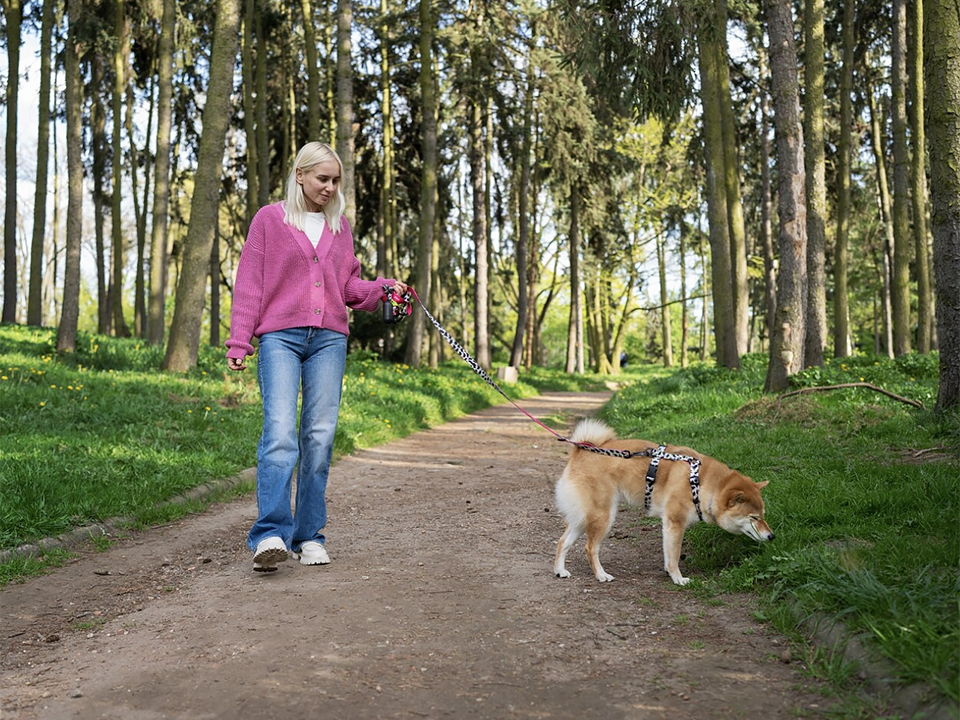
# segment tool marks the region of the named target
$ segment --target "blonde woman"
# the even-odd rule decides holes
[[[228,367],[236,372],[246,369],[246,357],[253,354],[252,338],[259,338],[258,379],[264,411],[263,429],[257,452],[257,491],[258,517],[247,537],[256,572],[272,572],[290,553],[304,565],[329,564],[323,531],[327,520],[325,493],[339,409],[349,330],[347,308],[375,312],[385,284],[402,295],[408,290],[404,283],[391,279],[361,280],[350,227],[343,215],[345,203],[341,189],[342,163],[334,150],[324,143],[310,142],[299,151],[288,179],[286,200],[260,209],[253,220],[240,258],[234,290],[230,336],[226,343]],[[291,510],[291,484],[295,465],[298,469],[295,510]],[[297,407],[302,392],[301,426],[297,430]]]

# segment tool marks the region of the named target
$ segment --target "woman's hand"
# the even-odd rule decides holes
[[[393,291],[402,297],[409,291],[409,286],[399,280],[394,283],[393,287]]]
[[[228,364],[229,369],[233,371],[240,371],[245,370],[247,366],[244,358],[239,359],[237,358],[227,358]]]

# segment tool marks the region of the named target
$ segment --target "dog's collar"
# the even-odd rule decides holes
[[[651,460],[646,473],[646,484],[644,502],[646,511],[649,513],[657,470],[661,459],[687,462],[690,466],[690,474],[689,479],[693,503],[700,521],[704,520],[700,500],[700,484],[699,471],[701,463],[700,459],[691,456],[674,453],[667,453],[665,445],[660,445],[656,448],[652,448],[635,454],[642,456],[650,456]]]

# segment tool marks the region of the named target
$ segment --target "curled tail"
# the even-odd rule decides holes
[[[598,420],[588,418],[581,421],[576,427],[570,439],[574,442],[579,443],[589,443],[599,446],[617,437],[616,432],[606,424]]]

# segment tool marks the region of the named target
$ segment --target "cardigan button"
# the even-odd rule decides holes
[[[319,282],[315,282],[315,287],[320,288],[322,285],[322,283],[318,281]]]
[[[318,308],[314,311],[316,315],[319,315],[321,312],[322,311]]]
[[[314,264],[315,263],[318,263],[319,261],[318,257],[315,256],[313,259]]]

